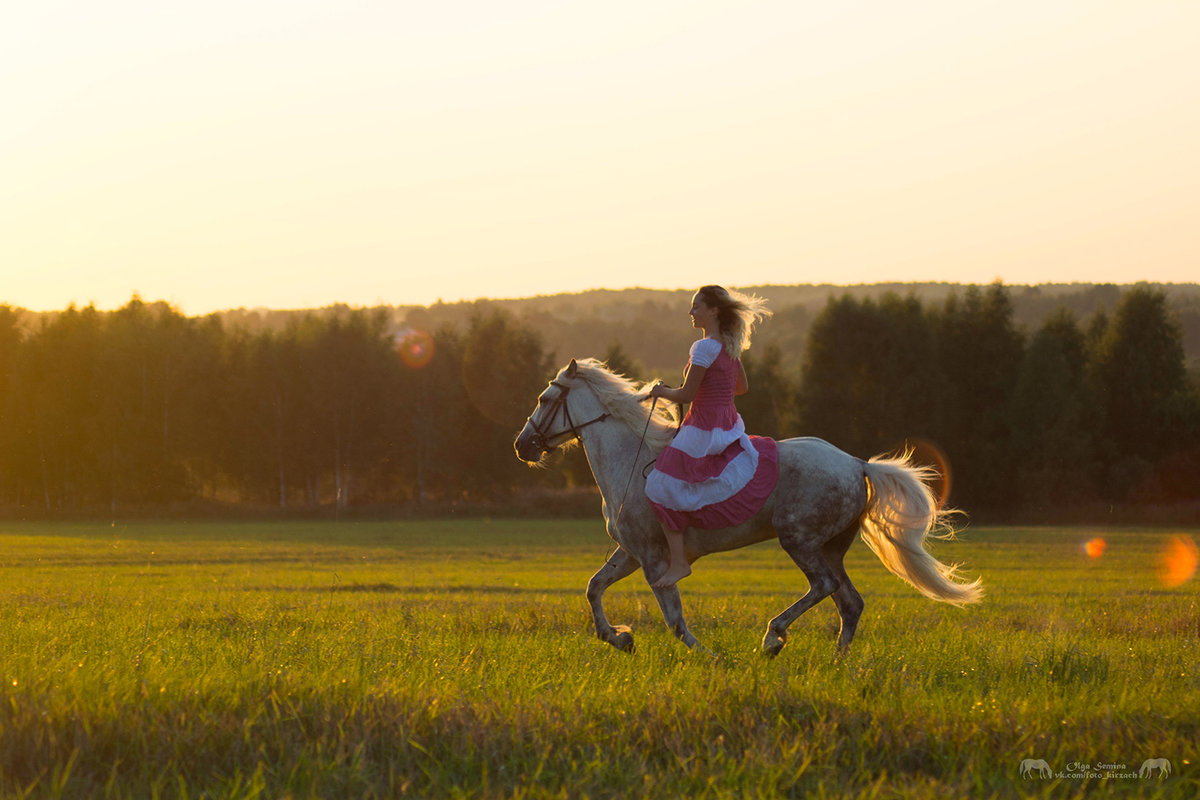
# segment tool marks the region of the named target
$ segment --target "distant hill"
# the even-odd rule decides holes
[[[692,290],[658,290],[635,288],[619,290],[600,290],[526,298],[401,307],[393,309],[398,324],[433,330],[443,324],[465,324],[473,314],[499,307],[515,314],[543,336],[559,360],[588,356],[601,357],[615,342],[646,368],[644,377],[659,376],[669,380],[677,376],[685,363],[687,348],[695,337],[687,317]],[[737,286],[740,290],[765,297],[776,314],[762,325],[755,337],[756,348],[773,342],[785,352],[785,363],[798,370],[810,323],[832,297],[878,298],[888,293],[915,296],[927,306],[942,304],[951,293],[964,293],[968,285],[944,283],[886,283],[862,285],[785,285]],[[1097,312],[1111,312],[1123,292],[1133,285],[1093,284],[1045,284],[1008,286],[1017,324],[1030,333],[1050,314],[1061,305],[1071,311],[1083,325]],[[1190,371],[1200,371],[1200,283],[1180,284],[1145,284],[1164,291],[1181,327]]]
[[[694,334],[686,317],[693,289],[665,290],[630,288],[508,299],[382,307],[397,327],[414,327],[434,331],[444,325],[466,325],[474,314],[500,308],[514,314],[542,336],[558,361],[565,363],[571,357],[602,357],[616,342],[643,367],[643,377],[679,378]],[[889,293],[915,296],[927,306],[941,304],[951,293],[963,293],[969,285],[945,283],[884,283],[845,286],[829,284],[735,286],[740,290],[765,297],[776,314],[762,325],[755,337],[756,349],[772,342],[782,348],[785,365],[798,371],[809,326],[831,298],[849,295],[858,298],[877,298]],[[1008,285],[1017,324],[1030,333],[1058,306],[1068,308],[1083,325],[1097,312],[1110,312],[1129,285],[1072,283],[1068,284]],[[1181,329],[1190,372],[1200,375],[1200,283],[1144,284],[1164,291]],[[334,305],[321,309],[274,310],[238,308],[217,313],[225,325],[255,330],[280,328],[299,315],[328,313],[343,306]],[[30,327],[47,314],[21,311],[22,323]]]

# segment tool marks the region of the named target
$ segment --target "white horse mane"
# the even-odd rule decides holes
[[[625,424],[640,437],[645,429],[645,444],[650,451],[657,453],[666,448],[675,436],[678,418],[674,404],[664,401],[657,404],[648,428],[647,423],[648,408],[644,403],[644,387],[627,378],[608,369],[604,362],[590,358],[576,360],[576,372],[573,379],[566,376],[569,366],[559,372],[555,380],[569,384],[573,381],[582,381],[592,390],[601,404],[616,418]]]

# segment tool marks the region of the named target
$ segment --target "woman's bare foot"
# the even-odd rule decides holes
[[[685,563],[681,566],[673,566],[669,567],[667,572],[657,581],[652,584],[652,588],[666,588],[674,585],[679,581],[691,574],[691,570],[689,565]]]

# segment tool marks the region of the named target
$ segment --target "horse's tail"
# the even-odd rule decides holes
[[[909,583],[927,597],[959,606],[980,601],[983,595],[980,578],[968,583],[957,580],[958,565],[944,565],[924,549],[924,541],[930,534],[936,538],[953,539],[954,531],[947,520],[954,512],[941,510],[927,483],[937,475],[932,468],[913,465],[908,454],[898,458],[874,457],[863,465],[869,492],[867,505],[861,526],[862,539],[892,573]]]

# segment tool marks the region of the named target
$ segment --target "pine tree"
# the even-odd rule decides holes
[[[1070,312],[1061,308],[1046,319],[1029,341],[1011,396],[1008,410],[1012,435],[1007,459],[1013,464],[1020,496],[1025,503],[1040,507],[1061,503],[1079,503],[1091,499],[1095,494],[1094,443],[1095,416],[1092,411],[1091,393],[1085,378],[1086,338]]]
[[[1014,323],[1012,305],[1006,287],[996,282],[985,291],[970,286],[961,301],[953,294],[947,299],[938,317],[938,345],[940,365],[944,377],[943,412],[935,439],[947,455],[955,477],[955,505],[1001,507],[1014,500],[1013,465],[1008,456],[1011,427],[1007,411],[1008,395],[1016,381],[1023,354],[1024,342]]]

